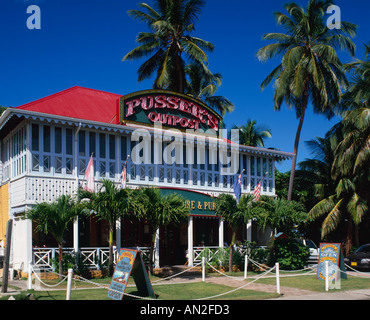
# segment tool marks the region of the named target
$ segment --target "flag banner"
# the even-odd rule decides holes
[[[127,176],[126,165],[124,165],[121,175],[121,188],[124,189],[126,188],[126,181],[127,177],[126,179]]]
[[[123,169],[121,173],[121,188],[124,189],[126,188],[127,172],[127,163],[129,159],[130,155],[128,155],[125,163],[124,164]]]
[[[259,182],[255,189],[253,193],[253,195],[257,201],[259,200],[261,193],[261,182]]]
[[[84,189],[90,192],[95,192],[95,179],[93,157],[91,156],[86,170],[85,175],[87,182],[87,183]]]
[[[235,180],[234,184],[233,188],[234,186],[234,192],[237,199],[239,201],[241,194],[241,190],[242,176],[242,172],[236,180]]]

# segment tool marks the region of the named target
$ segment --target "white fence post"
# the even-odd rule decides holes
[[[279,263],[276,263],[276,281],[277,293],[280,294],[280,282],[279,275],[280,277],[279,272]]]
[[[329,291],[329,261],[325,261],[325,290],[328,291]]]
[[[71,295],[72,279],[73,269],[68,269],[67,287],[66,298],[66,300],[70,300]]]
[[[205,257],[202,257],[202,282],[205,282]]]
[[[28,268],[28,289],[31,290],[32,290],[32,261],[33,260],[29,261]]]
[[[245,259],[244,274],[244,279],[247,279],[247,275],[248,263],[248,255],[245,255]]]

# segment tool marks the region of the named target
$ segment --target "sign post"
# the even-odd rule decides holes
[[[126,289],[129,277],[132,275],[140,295],[144,297],[148,297],[156,298],[146,270],[140,251],[131,249],[120,249],[119,256],[117,262],[108,292],[108,297],[114,300],[122,300],[124,293]]]
[[[340,278],[347,279],[344,263],[343,253],[342,251],[341,244],[337,243],[320,243],[320,251],[318,264],[317,279],[322,280],[326,280],[333,281],[331,280],[339,281]]]

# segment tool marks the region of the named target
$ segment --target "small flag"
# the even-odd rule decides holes
[[[253,197],[254,196],[256,201],[258,201],[260,197],[261,193],[261,182],[259,182],[257,186],[256,185],[255,189],[253,193]]]
[[[85,185],[84,190],[86,190],[90,192],[95,192],[95,186],[94,169],[93,158],[91,154],[90,160],[87,167],[85,174],[85,175],[87,182],[86,187]]]
[[[242,173],[241,173],[238,178],[238,179],[235,180],[234,184],[233,188],[234,186],[234,192],[237,199],[239,201],[241,194],[241,185],[242,177]]]
[[[126,177],[127,173],[126,172],[126,166],[125,164],[121,173],[121,188],[124,189],[126,188]]]
[[[121,173],[121,188],[124,189],[126,188],[127,167],[127,163],[130,156],[128,155],[125,163],[123,167],[123,169]]]

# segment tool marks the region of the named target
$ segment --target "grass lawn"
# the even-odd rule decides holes
[[[202,298],[220,294],[235,289],[226,286],[209,283],[196,282],[198,283],[159,285],[152,286],[153,288],[158,300],[190,300]],[[279,295],[242,289],[235,292],[216,298],[218,300],[260,300],[277,297]],[[71,291],[71,300],[112,300],[107,297],[107,289],[79,289]],[[66,290],[34,291],[30,291],[37,300],[66,300]],[[136,287],[127,287],[126,293],[136,295],[138,294]],[[130,300],[134,298],[125,296],[123,300]]]
[[[155,283],[160,278],[156,277],[151,277],[153,288],[158,300],[193,300],[216,295],[227,292],[236,288],[205,282],[193,282],[177,284]],[[318,292],[325,292],[325,282],[321,280],[317,280],[315,275],[302,275],[298,276],[280,276],[280,285],[283,287],[289,287],[296,288]],[[74,281],[72,287],[71,300],[111,300],[107,298],[107,289],[97,287],[96,285],[78,281]],[[216,298],[218,300],[261,300],[278,297],[278,294],[242,289]],[[341,279],[341,290],[331,290],[328,292],[334,292],[359,289],[370,289],[370,278],[363,278],[347,275],[347,280]],[[66,296],[66,280],[57,288],[61,290],[37,291],[36,287],[31,292],[36,300],[65,300]],[[276,281],[275,277],[259,279],[256,283],[265,284],[276,285]],[[109,286],[111,279],[109,278],[93,279],[92,282],[105,286]],[[139,295],[135,286],[128,286],[126,290],[127,294]],[[44,281],[50,284],[54,284],[60,282],[57,280]],[[244,273],[232,273],[233,276],[242,276]],[[24,299],[26,295],[25,292],[19,297],[14,298]],[[129,279],[129,284],[134,284],[133,279]],[[134,299],[126,296],[125,296],[124,300]],[[218,276],[213,273],[206,276]],[[254,276],[252,273],[248,273],[248,277]],[[254,279],[250,278],[245,281],[251,281]],[[3,301],[9,297],[2,297]],[[242,285],[247,282],[241,282]]]
[[[316,275],[308,275],[304,276],[300,276],[280,277],[280,285],[283,287],[291,287],[296,288],[318,292],[325,292],[325,281],[316,279]],[[347,275],[347,280],[341,278],[341,289],[330,290],[329,292],[334,292],[351,290],[360,289],[370,289],[370,278],[362,278],[354,276]],[[269,284],[276,285],[276,278],[263,278],[258,281],[258,283]]]

